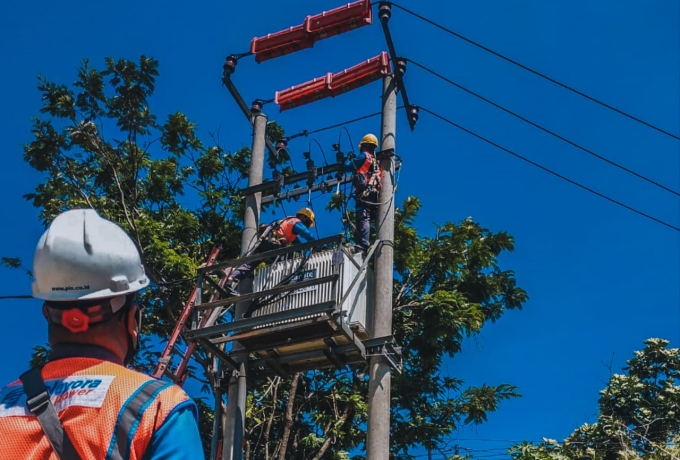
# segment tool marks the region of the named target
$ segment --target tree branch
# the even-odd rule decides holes
[[[278,457],[279,459],[284,460],[293,424],[293,411],[295,398],[299,381],[301,374],[300,372],[294,374],[289,392],[287,406],[285,416],[284,430],[283,431],[279,446],[280,446]]]

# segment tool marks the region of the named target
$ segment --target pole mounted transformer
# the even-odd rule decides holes
[[[342,71],[325,75],[275,93],[269,102],[258,99],[248,106],[233,82],[238,60],[250,55],[259,63],[313,47],[319,41],[372,24],[373,14],[371,0],[360,0],[305,18],[302,24],[274,33],[252,39],[249,53],[229,55],[224,63],[222,81],[252,127],[253,137],[248,186],[240,191],[246,200],[240,258],[218,263],[219,248],[214,249],[205,264],[198,269],[197,283],[188,300],[154,374],[158,378],[165,376],[182,385],[186,378],[189,361],[199,347],[213,359],[209,377],[216,395],[211,460],[243,460],[247,375],[284,376],[315,369],[345,369],[349,366],[367,366],[369,374],[367,448],[367,460],[388,460],[390,452],[390,419],[391,371],[401,372],[401,350],[392,335],[395,187],[394,174],[401,160],[396,154],[397,92],[401,95],[411,131],[418,120],[419,108],[409,102],[404,81],[407,61],[397,56],[388,23],[392,13],[390,2],[379,2],[378,15],[389,50]],[[259,238],[261,204],[294,197],[351,181],[344,171],[345,155],[338,151],[335,164],[317,167],[308,155],[305,171],[284,175],[274,168],[279,155],[287,154],[287,142],[284,138],[273,143],[266,136],[267,119],[262,110],[266,103],[275,101],[281,111],[297,108],[324,98],[335,97],[382,79],[382,120],[380,136],[381,150],[375,154],[382,170],[382,185],[377,207],[377,239],[365,253],[358,253],[343,243],[343,234],[256,254]],[[255,278],[240,280],[237,296],[226,287],[228,275],[236,266],[280,259],[255,273]],[[270,152],[269,164],[274,170],[271,181],[263,181],[266,148]],[[182,336],[188,347],[183,352],[176,347]],[[173,356],[181,357],[178,365],[173,364]],[[283,192],[284,187],[293,184],[296,188]],[[231,321],[224,321],[228,312],[232,313]]]

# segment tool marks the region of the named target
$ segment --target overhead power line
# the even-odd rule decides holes
[[[602,101],[544,74],[487,47],[468,38],[432,20],[402,6],[398,4],[389,2],[394,6],[411,15],[460,39],[527,71],[548,81],[565,89],[628,118],[666,135],[676,140],[680,140],[680,136],[674,134],[656,126]]]
[[[437,72],[411,59],[407,59],[410,63],[446,82],[491,105],[563,141],[574,147],[578,148],[586,153],[639,178],[653,185],[679,197],[680,193],[624,166],[611,160],[556,133],[522,116],[511,110],[506,108],[479,94],[451,80]]]
[[[480,135],[454,122],[447,118],[421,106],[420,110],[424,111],[437,118],[487,143],[507,153],[549,173],[580,188],[620,206],[646,218],[679,232],[680,228],[636,209],[610,197],[605,195],[560,174],[527,158]]]
[[[296,134],[286,137],[288,141],[296,138],[309,135],[340,127],[360,121],[378,116],[382,114],[382,112],[377,112],[369,114],[339,123],[315,129],[310,131],[304,130]],[[403,109],[405,106],[400,106],[396,109]]]

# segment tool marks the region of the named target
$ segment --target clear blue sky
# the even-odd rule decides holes
[[[611,371],[617,371],[647,337],[663,337],[680,347],[680,234],[583,191],[423,113],[415,132],[410,133],[401,113],[396,148],[405,161],[397,196],[418,195],[424,204],[417,226],[423,233],[432,234],[435,222],[456,221],[471,216],[493,231],[506,230],[516,238],[516,252],[502,258],[503,267],[515,270],[519,284],[532,296],[523,312],[512,312],[467,343],[464,352],[448,363],[448,371],[472,384],[509,382],[518,386],[524,397],[507,403],[482,426],[460,430],[459,446],[498,455],[510,440],[562,438],[584,422],[593,422],[598,394]],[[113,4],[70,0],[37,2],[4,1],[0,7],[0,83],[3,88],[1,149],[5,165],[0,184],[4,215],[0,255],[23,257],[28,265],[42,230],[35,211],[21,196],[32,191],[41,178],[23,163],[21,145],[30,141],[30,121],[41,105],[35,77],[39,72],[60,83],[71,83],[82,57],[101,67],[104,56],[135,59],[142,53],[159,59],[161,73],[151,108],[163,119],[169,112],[182,111],[197,123],[202,137],[220,127],[223,144],[234,149],[250,143],[248,124],[220,82],[225,55],[249,50],[250,38],[299,24],[304,17],[342,4],[338,0],[233,2],[120,1]],[[616,0],[553,2],[534,0],[469,2],[400,0],[402,4],[504,54],[662,128],[680,135],[680,4],[674,0]],[[394,9],[390,24],[398,51],[594,151],[680,191],[680,142],[604,109]],[[412,66],[405,75],[411,101],[437,112],[572,179],[680,227],[680,199],[613,168],[432,77]],[[257,65],[251,58],[240,61],[234,80],[247,100],[273,98],[273,92],[353,65],[386,49],[380,26],[376,25],[318,43],[313,49]],[[32,346],[44,341],[45,329],[38,301],[1,301],[4,321],[0,322],[1,381],[12,380],[25,369]],[[350,93],[279,114],[275,105],[265,107],[266,113],[292,133],[332,124],[380,110],[379,82]],[[30,282],[20,272],[2,270],[0,295],[30,293]],[[355,143],[366,131],[379,131],[378,118],[350,126]],[[320,231],[328,234],[338,229],[335,217],[319,215]],[[289,145],[299,168],[308,141],[303,139]],[[340,130],[317,136],[328,156]],[[323,197],[313,202],[320,211]]]

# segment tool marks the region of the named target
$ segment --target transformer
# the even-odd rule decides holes
[[[307,306],[329,302],[335,302],[344,320],[361,340],[371,338],[371,325],[373,306],[373,290],[374,278],[373,271],[369,266],[360,273],[360,268],[363,262],[364,253],[355,253],[351,257],[339,249],[313,253],[303,266],[303,258],[281,261],[256,269],[252,292],[259,292],[271,289],[285,283],[293,285],[297,282],[310,280],[339,274],[337,282],[331,281],[286,292],[258,300],[258,305],[251,316],[255,317],[285,311],[290,311]],[[257,329],[316,317],[314,314],[293,319],[258,325]]]

